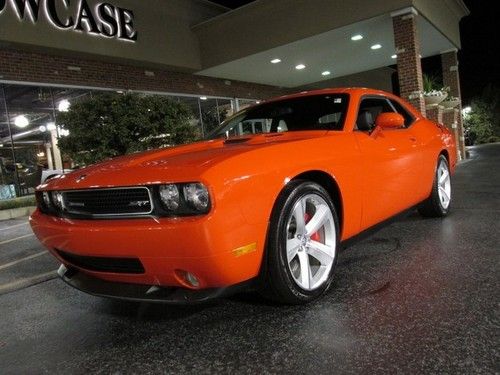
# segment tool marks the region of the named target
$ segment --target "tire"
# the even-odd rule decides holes
[[[419,205],[418,210],[421,215],[425,217],[445,217],[449,212],[452,200],[452,193],[451,176],[448,162],[445,156],[440,155],[438,159],[436,170],[431,193],[429,197]]]
[[[280,194],[275,204],[272,215],[268,232],[266,251],[266,263],[261,291],[264,296],[278,302],[290,304],[301,304],[309,302],[317,298],[326,292],[331,285],[337,258],[337,250],[339,246],[339,230],[338,219],[333,202],[326,190],[316,183],[300,180],[290,182]]]

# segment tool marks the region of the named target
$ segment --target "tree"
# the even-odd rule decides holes
[[[64,129],[69,131],[69,136],[59,138],[59,146],[63,152],[69,155],[76,164],[86,165],[100,161],[104,159],[139,151],[191,142],[199,137],[198,129],[193,125],[193,116],[189,107],[182,103],[176,102],[164,96],[151,96],[129,93],[125,94],[109,93],[100,93],[79,102],[73,104],[69,111],[58,115],[58,124]]]
[[[492,86],[487,86],[479,97],[472,100],[471,105],[471,109],[469,113],[464,114],[464,126],[472,142],[477,144],[492,142],[496,142],[500,140],[500,91]]]

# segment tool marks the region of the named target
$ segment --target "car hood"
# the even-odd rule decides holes
[[[228,159],[263,148],[272,147],[279,144],[302,141],[325,136],[329,131],[303,131],[295,132],[236,137],[225,140],[219,139],[199,142],[187,145],[155,150],[119,157],[72,172],[55,178],[40,186],[41,189],[73,189],[141,185],[159,183],[193,181],[198,179],[208,170],[214,166]]]

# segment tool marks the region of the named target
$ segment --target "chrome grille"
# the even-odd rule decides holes
[[[145,187],[132,187],[126,188],[93,189],[72,191],[63,191],[64,211],[72,215],[91,216],[113,216],[136,215],[150,214],[153,210],[153,205],[149,189]]]

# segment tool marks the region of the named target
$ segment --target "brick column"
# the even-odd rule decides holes
[[[457,148],[459,151],[462,159],[466,159],[464,132],[463,125],[461,99],[461,93],[460,86],[458,65],[457,50],[451,50],[441,54],[442,70],[443,82],[444,86],[450,87],[450,91],[449,95],[460,98],[460,103],[458,107],[458,113],[456,121],[458,136],[456,140],[457,142]]]
[[[401,97],[409,102],[425,116],[426,114],[423,96],[423,82],[420,55],[420,42],[417,33],[416,21],[417,11],[413,8],[408,8],[400,11],[392,13],[394,38],[396,48],[397,60],[397,66]]]
[[[426,114],[427,118],[438,123],[443,124],[443,107],[439,105],[434,105],[436,106],[426,107]]]
[[[449,108],[451,109],[445,109],[443,113],[443,123],[453,134],[455,138],[457,145],[457,156],[460,160],[461,156],[461,152],[459,148],[459,144],[458,121],[461,111],[459,109],[453,108]]]

